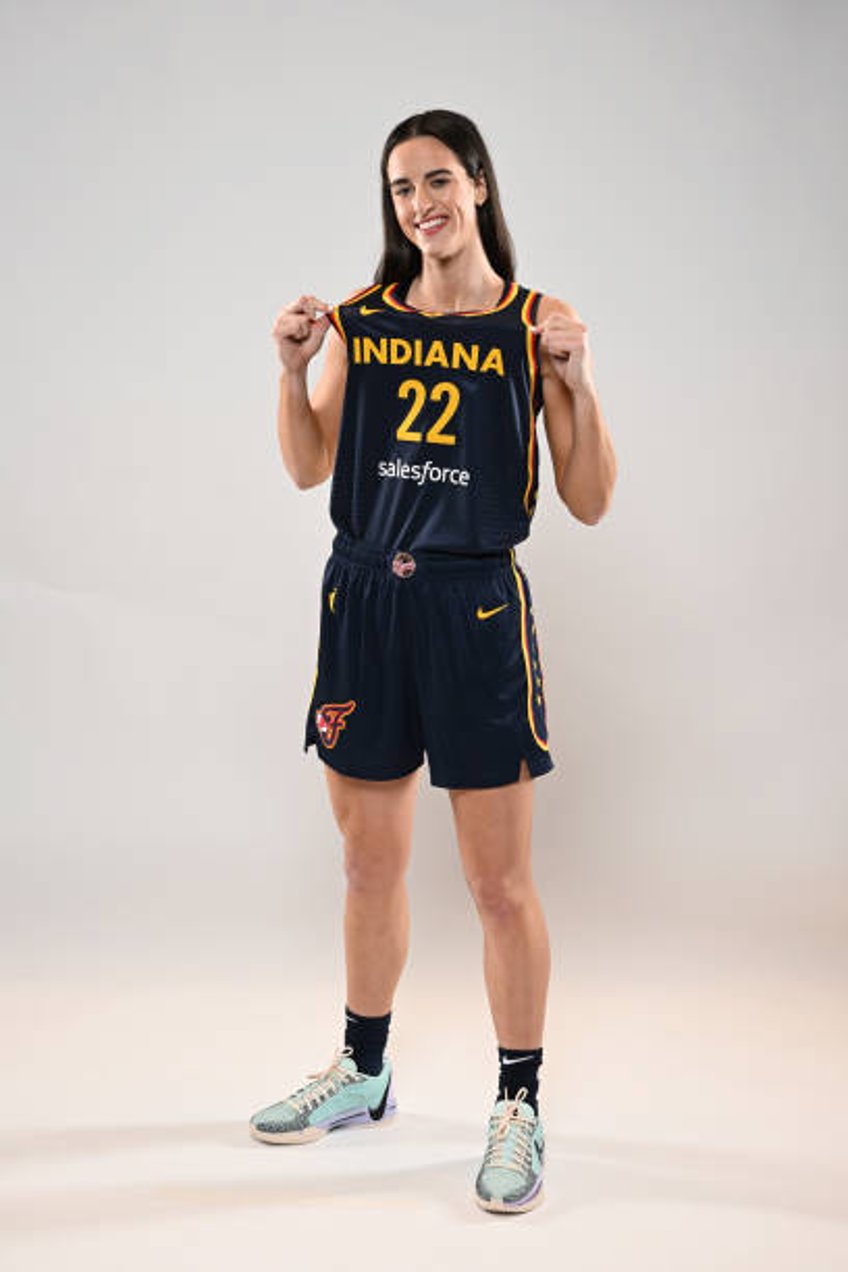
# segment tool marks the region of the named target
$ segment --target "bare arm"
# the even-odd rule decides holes
[[[281,311],[276,321],[273,334],[277,342],[282,364],[277,421],[277,434],[284,465],[299,489],[307,489],[324,481],[332,473],[336,454],[347,370],[347,354],[344,342],[321,311],[330,308],[312,297],[303,297]],[[308,363],[318,350],[329,328],[330,338],[324,367],[310,399],[307,378]]]
[[[542,330],[540,368],[543,380],[544,421],[553,463],[558,494],[575,517],[588,525],[596,524],[608,509],[617,477],[617,461],[610,436],[602,415],[593,377],[585,325],[571,305],[546,295],[541,302],[536,327]]]

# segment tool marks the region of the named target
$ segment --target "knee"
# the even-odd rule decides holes
[[[404,845],[385,840],[375,845],[372,839],[362,840],[348,834],[345,839],[344,850],[344,869],[348,890],[360,893],[388,893],[399,887],[403,882],[406,867],[407,853]]]
[[[525,874],[484,872],[478,875],[466,875],[469,888],[480,916],[484,919],[500,922],[512,919],[524,909],[532,894],[532,883]]]

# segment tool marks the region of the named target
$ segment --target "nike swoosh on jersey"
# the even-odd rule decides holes
[[[381,308],[372,308],[362,305],[359,311],[362,315],[369,315],[381,312],[383,312]]]
[[[482,620],[488,618],[506,608],[507,608],[507,603],[487,611],[480,606],[477,609],[477,618]]]

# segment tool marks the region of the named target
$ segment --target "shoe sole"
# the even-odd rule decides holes
[[[368,1109],[349,1114],[323,1126],[309,1126],[300,1130],[284,1132],[272,1132],[262,1131],[251,1123],[249,1128],[252,1136],[259,1141],[274,1144],[288,1144],[312,1142],[323,1137],[331,1131],[343,1126],[365,1126],[378,1127],[395,1115],[397,1108],[396,1101],[389,1101],[380,1117],[376,1119]]]
[[[328,1133],[326,1128],[306,1128],[301,1131],[283,1132],[277,1133],[261,1131],[251,1125],[250,1132],[252,1137],[259,1141],[272,1144],[293,1143],[303,1143],[319,1139]]]
[[[544,1189],[541,1183],[534,1194],[523,1202],[515,1203],[509,1203],[496,1199],[485,1199],[475,1193],[475,1199],[480,1207],[492,1213],[524,1213],[538,1206],[544,1197]]]

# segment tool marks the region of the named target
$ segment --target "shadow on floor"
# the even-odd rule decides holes
[[[483,1129],[449,1120],[403,1112],[384,1125],[340,1128],[313,1144],[271,1146],[252,1140],[244,1123],[179,1124],[21,1131],[0,1136],[0,1154],[9,1168],[41,1160],[54,1165],[73,1162],[93,1156],[120,1156],[122,1173],[132,1169],[126,1154],[162,1151],[169,1180],[105,1186],[99,1182],[40,1188],[31,1184],[7,1195],[0,1208],[0,1225],[8,1235],[78,1229],[92,1225],[116,1226],[252,1207],[346,1209],[413,1212],[437,1208],[461,1222],[491,1220],[473,1204],[473,1182],[483,1149]],[[546,1205],[533,1212],[534,1222],[548,1222],[567,1213],[614,1202],[687,1203],[781,1212],[837,1221],[847,1217],[848,1177],[825,1166],[684,1145],[639,1143],[552,1134],[547,1141]],[[205,1149],[204,1174],[210,1161],[225,1175],[230,1152],[240,1154],[232,1179],[185,1181],[197,1158],[168,1161],[168,1149]],[[349,1155],[354,1148],[359,1160],[352,1166]],[[244,1179],[244,1169],[263,1177]]]

